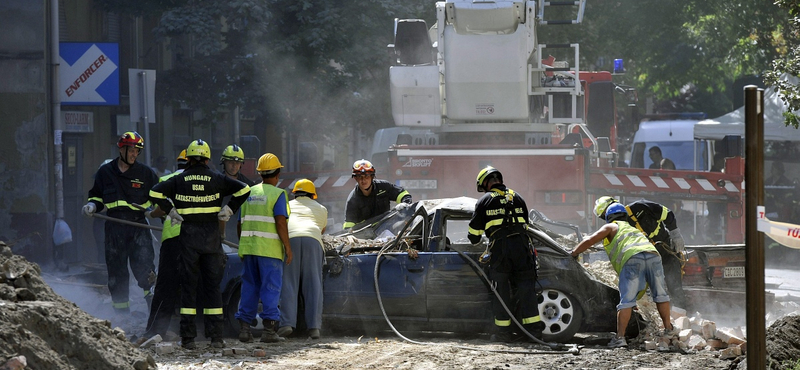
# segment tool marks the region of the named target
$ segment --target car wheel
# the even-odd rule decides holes
[[[232,292],[229,300],[225,308],[226,330],[229,336],[233,336],[234,337],[238,336],[240,326],[238,321],[235,317],[235,315],[238,310],[240,300],[241,292],[241,285],[237,285]]]
[[[545,328],[543,332],[543,340],[550,342],[567,342],[577,333],[580,328],[583,316],[582,309],[574,297],[560,290],[554,289],[544,289],[538,297],[539,310],[541,319],[545,324]]]

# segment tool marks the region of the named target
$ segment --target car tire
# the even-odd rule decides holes
[[[583,311],[576,299],[568,293],[558,289],[545,289],[537,296],[541,321],[545,323],[545,328],[543,332],[543,340],[549,342],[556,342],[563,343],[571,340],[580,328],[583,318]]]
[[[240,326],[238,320],[234,317],[238,310],[241,294],[241,285],[236,285],[233,290],[225,308],[224,307],[225,317],[225,330],[229,336],[234,337],[238,336]]]

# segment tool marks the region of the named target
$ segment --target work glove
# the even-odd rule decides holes
[[[233,212],[229,207],[228,205],[225,205],[218,214],[218,220],[227,222],[233,214]]]
[[[400,202],[394,208],[395,211],[401,212],[410,207],[411,205],[411,204]]]
[[[677,253],[682,254],[685,250],[685,244],[679,228],[675,228],[669,232],[670,239],[670,243],[673,249]]]
[[[92,217],[92,216],[96,211],[96,207],[94,203],[90,202],[88,203],[82,207],[82,213],[87,217]]]
[[[168,215],[170,217],[172,226],[180,225],[184,220],[182,216],[179,215],[175,207],[173,207],[170,211]]]

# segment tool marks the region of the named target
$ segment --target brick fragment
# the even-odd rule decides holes
[[[253,352],[252,356],[255,357],[266,357],[266,350],[264,349],[254,349]]]
[[[736,336],[732,328],[718,328],[715,333],[716,338],[719,338],[723,342],[729,344],[740,344],[745,342],[742,338]]]
[[[683,329],[685,330],[681,330],[679,334],[679,338],[681,342],[686,342],[691,336],[693,331],[690,329]]]
[[[734,346],[722,350],[720,353],[720,359],[730,359],[735,358],[742,355],[740,346]]]
[[[703,322],[702,328],[701,333],[700,333],[704,339],[709,339],[714,338],[714,337],[716,333],[716,326],[715,322],[707,320]]]
[[[175,350],[175,346],[170,342],[166,343],[159,343],[155,344],[155,350],[156,354],[166,354],[173,353]]]
[[[704,348],[708,344],[707,343],[703,337],[699,335],[692,335],[689,339],[687,343],[688,347],[691,348],[699,350]]]

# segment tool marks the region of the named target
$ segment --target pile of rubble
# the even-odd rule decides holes
[[[110,322],[93,317],[71,302],[58,295],[43,281],[39,265],[27,261],[24,257],[13,254],[11,248],[0,241],[0,369],[19,370],[27,368],[42,370],[89,369],[126,369],[144,370],[157,368],[153,358],[133,347],[120,328],[111,328]]]

